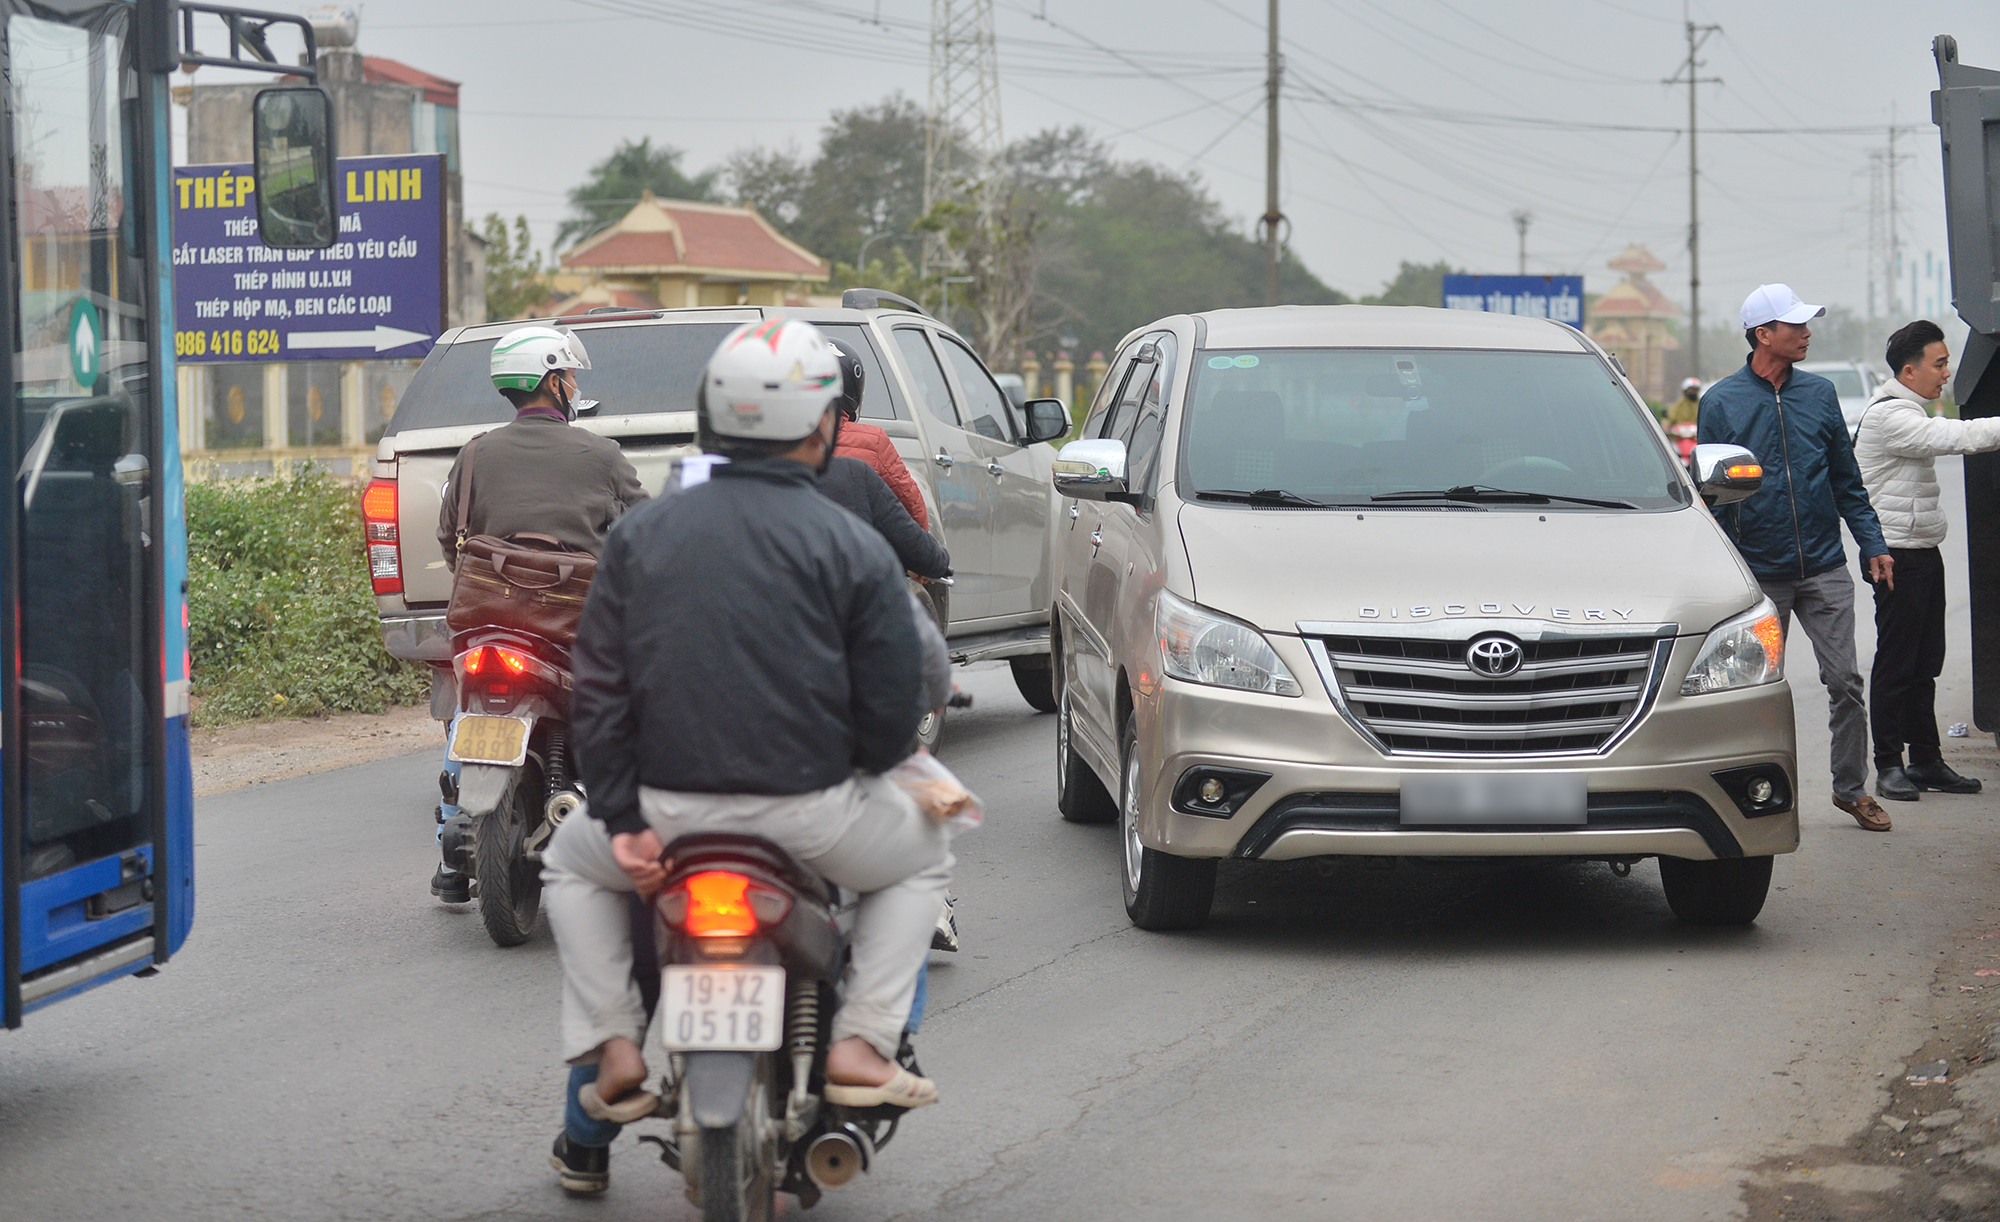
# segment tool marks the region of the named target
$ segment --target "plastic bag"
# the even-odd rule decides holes
[[[884,774],[908,795],[927,818],[954,831],[966,831],[983,824],[983,805],[977,797],[962,785],[953,773],[926,750],[920,749]]]

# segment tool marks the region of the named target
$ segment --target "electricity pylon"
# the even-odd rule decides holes
[[[981,228],[991,230],[996,203],[998,169],[1003,147],[992,0],[932,0],[930,71],[925,153],[924,207],[927,215],[939,203],[966,198],[969,189]],[[961,268],[964,260],[942,232],[931,232],[925,239],[922,273],[927,276]]]

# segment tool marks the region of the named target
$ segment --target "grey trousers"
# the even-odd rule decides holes
[[[1854,583],[1845,566],[1802,580],[1758,578],[1762,590],[1774,602],[1788,641],[1791,618],[1795,612],[1811,643],[1819,666],[1819,677],[1829,694],[1831,743],[1830,758],[1835,797],[1851,802],[1865,793],[1868,761],[1868,731],[1863,679],[1858,667],[1855,643]]]
[[[641,789],[641,814],[664,845],[688,831],[723,831],[762,836],[784,848],[823,877],[861,894],[850,944],[851,957],[831,1038],[862,1037],[885,1057],[894,1058],[954,864],[946,831],[926,819],[900,789],[882,777],[860,776],[826,790],[791,796],[697,794]],[[633,955],[626,897],[635,888],[614,859],[606,827],[581,809],[561,824],[544,855],[544,899],[556,939],[563,974],[562,1053],[572,1063],[587,1057],[607,1039],[620,1036],[642,1043],[647,1017],[631,972]]]

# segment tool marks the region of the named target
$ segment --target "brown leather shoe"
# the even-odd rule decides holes
[[[1836,796],[1832,799],[1835,806],[1851,815],[1863,829],[1876,832],[1889,832],[1892,826],[1889,816],[1876,800],[1871,796],[1863,794],[1851,803]]]

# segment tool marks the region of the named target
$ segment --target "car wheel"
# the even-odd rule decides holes
[[[1044,654],[1009,659],[1012,675],[1017,689],[1025,701],[1039,713],[1052,713],[1058,709],[1053,686],[1053,666],[1050,658]]]
[[[1199,928],[1206,922],[1211,909],[1218,862],[1212,858],[1182,858],[1144,847],[1138,833],[1140,767],[1135,719],[1128,715],[1121,738],[1122,779],[1119,818],[1123,893],[1128,916],[1138,928],[1150,930],[1183,930]]]
[[[1773,858],[1769,856],[1700,861],[1661,856],[1658,860],[1666,898],[1675,916],[1683,922],[1705,925],[1745,925],[1754,922],[1765,902],[1772,874]]]
[[[941,737],[946,710],[938,709],[926,712],[920,721],[917,731],[918,746],[925,750],[933,750]]]
[[[1110,822],[1117,814],[1117,804],[1091,767],[1075,750],[1072,742],[1073,720],[1059,668],[1052,668],[1053,684],[1057,694],[1056,752],[1057,806],[1062,819],[1071,823],[1092,824]]]

